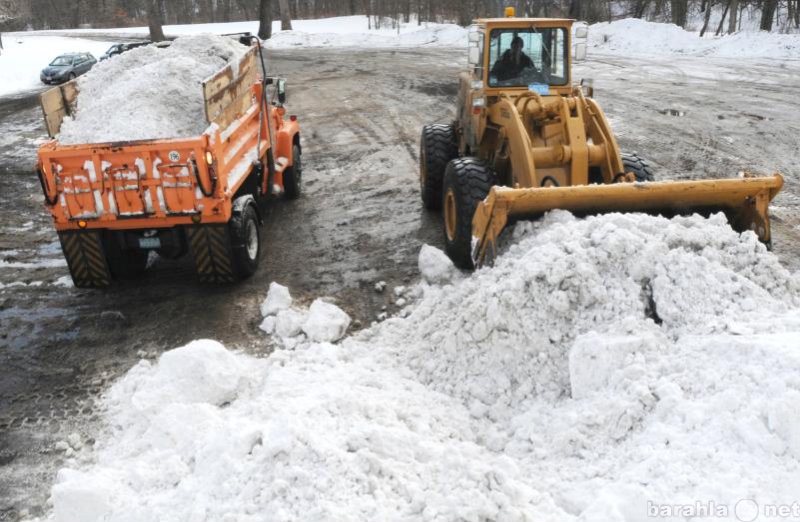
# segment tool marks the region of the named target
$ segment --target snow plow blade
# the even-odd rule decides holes
[[[731,225],[737,231],[753,230],[761,241],[769,245],[771,240],[770,223],[768,209],[769,203],[783,186],[783,178],[779,173],[772,176],[714,180],[624,183],[519,189],[499,186],[493,186],[487,197],[477,206],[472,223],[473,246],[472,257],[476,267],[492,261],[496,254],[496,240],[511,218],[534,219],[551,210],[562,209],[581,215],[621,212],[640,212],[671,217],[677,215],[696,213],[707,215],[723,211]]]

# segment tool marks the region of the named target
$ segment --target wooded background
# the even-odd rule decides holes
[[[704,16],[704,31],[735,32],[743,9],[757,9],[760,13],[760,28],[765,31],[777,28],[779,14],[784,27],[800,27],[800,0],[495,0],[0,0],[0,30],[46,29],[92,27],[118,27],[151,25],[151,31],[161,24],[178,24],[262,20],[261,37],[269,37],[268,21],[282,17],[283,27],[288,28],[292,19],[318,18],[358,14],[370,16],[370,24],[380,27],[401,22],[452,22],[467,26],[473,18],[484,16],[501,16],[504,6],[516,6],[518,16],[565,16],[590,22],[607,21],[628,16],[672,22],[684,28],[690,16]],[[714,27],[707,27],[712,10],[723,11],[723,20]]]

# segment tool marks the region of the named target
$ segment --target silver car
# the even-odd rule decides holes
[[[40,80],[46,84],[57,84],[69,81],[89,71],[97,61],[92,54],[88,53],[71,53],[63,54],[54,59],[40,74]]]

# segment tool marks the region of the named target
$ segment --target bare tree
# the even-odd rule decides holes
[[[767,31],[771,31],[773,25],[775,14],[777,7],[777,0],[764,0],[761,7],[762,8],[761,15],[760,26],[760,30]]]
[[[272,25],[271,0],[260,0],[259,7],[259,24],[258,37],[263,40],[270,39],[272,32]]]
[[[291,14],[288,0],[279,0],[279,4],[281,23],[281,30],[285,31],[288,30],[292,30],[291,18]]]
[[[156,42],[165,40],[162,26],[163,24],[163,0],[147,0],[147,9],[148,23],[151,41]]]

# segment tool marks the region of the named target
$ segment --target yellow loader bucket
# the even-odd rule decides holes
[[[738,231],[753,230],[762,242],[769,244],[771,239],[768,205],[783,186],[783,178],[779,173],[766,177],[750,177],[716,180],[647,182],[518,189],[496,186],[491,189],[486,199],[478,204],[472,223],[473,244],[472,257],[477,268],[496,255],[496,239],[511,217],[535,218],[550,210],[561,209],[582,215],[616,212],[640,212],[668,216],[696,213],[707,215],[721,211],[725,213],[732,227]]]

